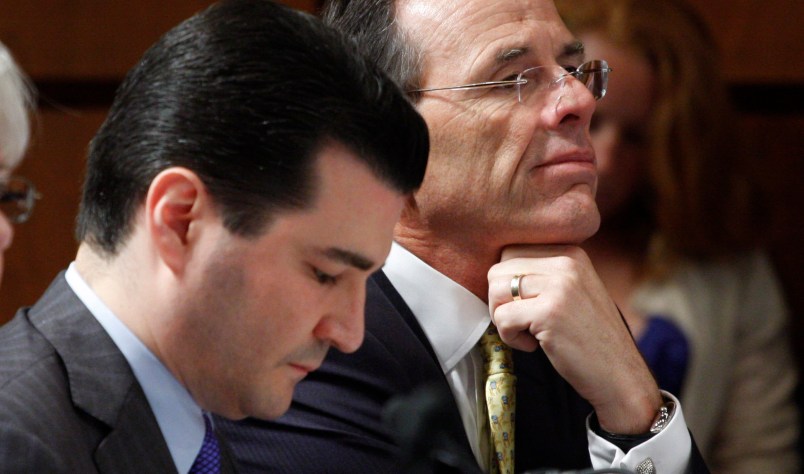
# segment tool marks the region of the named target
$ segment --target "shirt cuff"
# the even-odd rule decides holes
[[[612,468],[626,469],[638,472],[652,472],[644,468],[651,464],[657,474],[682,474],[686,472],[690,461],[692,445],[691,437],[685,422],[680,404],[676,398],[667,392],[662,391],[663,396],[675,403],[675,413],[665,428],[659,433],[640,444],[630,449],[627,453],[612,443],[595,433],[590,426],[591,415],[586,419],[588,446],[593,468],[597,469]]]

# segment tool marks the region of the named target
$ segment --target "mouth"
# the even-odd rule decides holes
[[[320,364],[315,364],[293,363],[287,364],[295,371],[302,375],[302,378],[311,372],[317,370],[320,366]]]
[[[528,171],[529,178],[534,180],[537,185],[543,187],[564,187],[570,184],[583,184],[595,188],[598,178],[598,171],[594,151],[589,147],[573,148],[569,152],[549,154],[543,159],[531,166]]]
[[[549,159],[536,165],[535,168],[539,168],[566,164],[570,165],[575,164],[583,166],[587,166],[596,167],[595,156],[594,151],[590,148],[583,148],[574,150]]]

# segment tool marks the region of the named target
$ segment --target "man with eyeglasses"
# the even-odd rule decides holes
[[[282,472],[465,472],[480,469],[492,472],[520,472],[538,469],[620,468],[641,473],[707,472],[686,428],[681,409],[673,395],[661,392],[636,348],[621,315],[578,244],[598,230],[599,216],[594,200],[597,176],[588,130],[596,100],[604,96],[610,67],[601,58],[585,59],[583,47],[564,26],[550,0],[464,0],[456,3],[425,0],[333,0],[325,7],[324,20],[347,33],[406,90],[429,125],[431,137],[430,159],[423,187],[409,200],[395,231],[396,242],[384,268],[370,279],[367,298],[367,338],[359,351],[349,356],[330,353],[321,371],[298,385],[290,412],[276,421],[225,425],[241,464],[257,471],[272,466]],[[450,394],[443,409],[432,410],[433,401],[419,398],[421,385]],[[417,405],[408,412],[389,410],[386,403],[408,393]],[[485,367],[505,369],[498,373],[484,374]],[[382,424],[383,408],[387,417],[396,424]]]
[[[267,0],[225,0],[204,10],[166,33],[127,75],[103,124],[90,145],[76,234],[80,243],[75,259],[31,308],[24,308],[0,330],[0,473],[228,473],[237,471],[211,416],[273,418],[287,410],[295,385],[321,364],[329,348],[347,352],[357,350],[363,338],[366,279],[385,261],[405,198],[423,182],[429,143],[425,122],[387,75],[356,52],[348,40],[313,16]]]
[[[26,222],[31,216],[35,202],[39,195],[34,185],[26,178],[19,176],[9,176],[5,178],[0,178],[0,212],[12,223],[18,224]]]

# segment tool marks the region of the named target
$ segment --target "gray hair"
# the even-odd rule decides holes
[[[8,49],[0,42],[0,165],[7,168],[12,168],[20,162],[27,148],[30,137],[30,113],[33,109],[34,91],[29,80],[17,65]]]
[[[409,34],[400,28],[396,18],[396,0],[330,0],[325,4],[322,16],[324,22],[344,33],[356,43],[359,49],[390,76],[404,92],[420,88],[422,69],[422,51]]]

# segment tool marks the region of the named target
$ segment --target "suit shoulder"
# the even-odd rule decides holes
[[[20,311],[14,318],[0,329],[0,392],[6,391],[18,378],[32,375],[46,371],[48,365],[57,364],[57,355],[54,348],[28,320],[26,311]]]
[[[66,373],[63,363],[53,347],[48,342],[21,313],[0,330],[0,465],[4,473],[41,472],[95,472],[91,453],[86,447],[95,443],[96,439],[90,439],[90,432],[97,438],[101,430],[89,429],[87,418],[73,405]]]
[[[19,426],[0,418],[0,464],[4,473],[27,473],[34,472],[67,473],[69,470],[49,440],[45,439],[38,434],[30,431],[24,426]]]
[[[26,424],[34,425],[42,423],[45,430],[50,429],[49,418],[52,411],[57,409],[73,411],[66,372],[60,358],[53,348],[42,338],[30,334],[12,339],[15,344],[26,339],[30,345],[13,350],[9,347],[4,347],[0,352],[0,420],[6,421],[14,419]],[[0,346],[9,341],[0,337]]]

